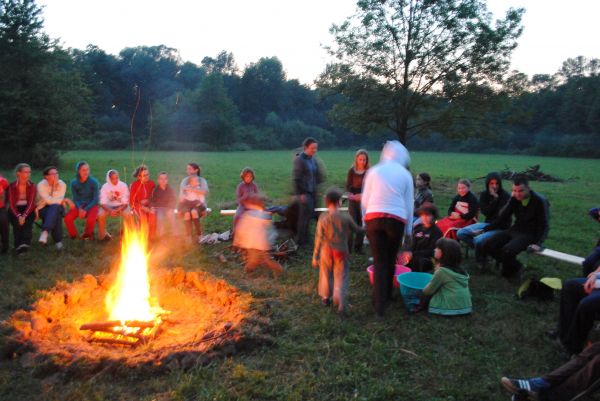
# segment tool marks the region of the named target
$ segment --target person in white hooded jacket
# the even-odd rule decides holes
[[[374,262],[374,278],[372,300],[375,313],[378,317],[382,317],[392,297],[396,256],[404,234],[410,240],[412,232],[412,220],[414,204],[413,187],[413,179],[408,169],[410,162],[410,156],[408,150],[398,141],[387,141],[383,148],[379,163],[368,170],[364,182],[361,202],[366,230]]]
[[[107,240],[111,238],[110,234],[106,230],[106,221],[107,217],[123,217],[127,218],[129,215],[129,189],[126,183],[119,180],[119,172],[111,168],[106,175],[106,183],[101,187],[100,194],[100,208],[98,216],[99,240]]]

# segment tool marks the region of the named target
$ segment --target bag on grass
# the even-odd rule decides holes
[[[562,283],[560,279],[556,278],[543,278],[538,280],[537,278],[531,278],[524,281],[519,288],[517,292],[518,298],[523,300],[527,298],[532,298],[543,301],[554,300],[554,291],[562,289]]]

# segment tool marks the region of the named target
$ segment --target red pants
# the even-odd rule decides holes
[[[151,240],[155,237],[156,229],[156,216],[154,213],[146,212],[139,209],[134,210],[134,214],[136,218],[138,226],[147,227],[148,231],[148,239]]]
[[[99,210],[97,205],[90,208],[87,212],[85,218],[86,222],[83,236],[89,237],[93,237],[96,220]],[[79,216],[79,209],[75,208],[71,208],[64,218],[65,223],[68,233],[71,238],[75,238],[78,237],[78,232],[75,226],[75,221]]]

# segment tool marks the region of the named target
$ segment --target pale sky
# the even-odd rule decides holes
[[[355,10],[355,0],[98,0],[38,0],[38,4],[44,7],[45,31],[53,38],[58,38],[63,46],[83,49],[89,44],[93,44],[109,53],[117,55],[124,47],[164,45],[178,49],[183,60],[199,64],[204,56],[214,57],[222,50],[232,52],[240,69],[262,57],[277,56],[281,61],[289,79],[297,79],[308,85],[323,71],[329,57],[321,45],[331,43],[329,29],[333,23],[340,23]],[[501,18],[509,7],[523,7],[527,10],[523,19],[524,31],[513,54],[512,67],[530,75],[537,73],[555,73],[566,58],[580,56],[600,58],[600,25],[596,21],[600,13],[600,0],[488,0],[488,8],[496,18]]]

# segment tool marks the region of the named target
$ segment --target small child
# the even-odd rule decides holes
[[[179,212],[182,213],[185,223],[186,233],[191,242],[193,243],[192,229],[192,224],[194,225],[197,237],[197,241],[199,244],[202,232],[199,219],[206,214],[205,195],[208,192],[206,182],[204,179],[196,175],[192,175],[188,177],[187,185],[186,185],[181,188],[179,199]]]
[[[325,203],[329,211],[322,213],[319,217],[316,229],[312,266],[320,269],[318,289],[322,305],[329,306],[333,295],[333,306],[337,306],[339,315],[345,315],[347,311],[346,296],[349,282],[348,247],[348,239],[352,231],[364,233],[363,229],[358,226],[348,214],[341,213],[339,209],[341,202],[341,192],[336,189],[330,189],[325,196]]]
[[[234,237],[233,245],[244,250],[246,254],[245,269],[246,273],[252,273],[258,266],[262,265],[272,270],[274,275],[279,276],[284,270],[280,264],[271,258],[268,252],[271,248],[271,244],[269,240],[269,232],[272,228],[272,218],[270,213],[264,211],[264,198],[257,194],[246,197],[244,204],[246,210],[241,216],[238,222],[237,233]]]
[[[240,176],[242,182],[239,183],[236,189],[236,199],[238,204],[233,221],[233,228],[232,232],[234,233],[238,222],[241,216],[246,209],[244,206],[246,199],[251,196],[259,193],[259,189],[255,182],[255,174],[252,168],[246,167],[241,171]]]
[[[423,294],[430,297],[429,306],[429,313],[443,315],[462,315],[472,313],[471,295],[468,287],[469,276],[465,270],[460,267],[461,257],[461,249],[459,243],[453,239],[441,238],[436,243],[436,247],[434,251],[434,256],[436,260],[436,265],[435,272],[431,281],[423,290]]]
[[[160,236],[165,235],[166,231],[166,223],[168,222],[171,234],[177,234],[174,210],[177,201],[175,193],[168,183],[168,173],[162,170],[157,177],[157,186],[154,188],[151,199],[150,204],[152,211],[156,216],[157,224],[157,235]]]

